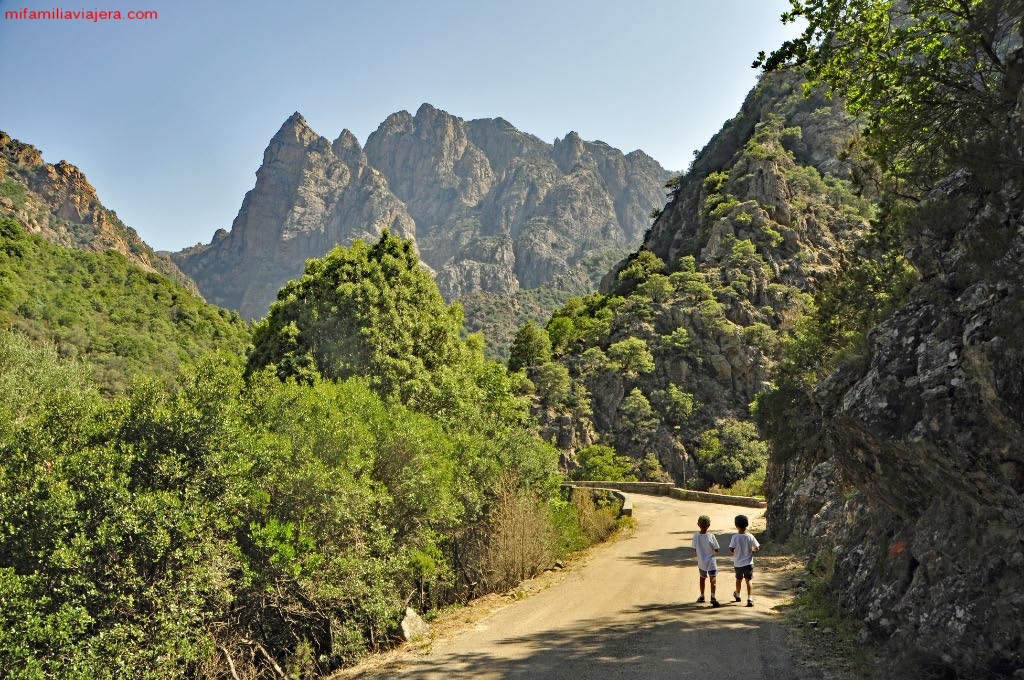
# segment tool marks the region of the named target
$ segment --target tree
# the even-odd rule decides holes
[[[551,360],[552,354],[552,343],[547,331],[539,327],[532,321],[529,321],[516,332],[510,351],[508,365],[509,371],[517,371],[523,368],[539,366]]]
[[[762,51],[754,65],[770,70],[793,65],[805,68],[811,85],[824,84],[834,93],[845,97],[852,112],[866,115],[869,152],[888,169],[923,186],[944,175],[953,162],[964,162],[981,145],[1002,155],[1020,152],[994,141],[1006,131],[1006,116],[1012,109],[1024,77],[1022,45],[1024,38],[1024,0],[791,0],[791,10],[782,15],[783,23],[807,21],[804,31],[767,57]],[[996,160],[987,152],[985,162],[991,164]]]
[[[560,363],[548,361],[531,372],[538,395],[545,406],[552,406],[564,402],[569,395],[571,386],[571,381],[568,369]]]
[[[654,370],[655,366],[653,355],[648,348],[646,342],[641,338],[632,337],[611,345],[608,350],[608,357],[618,363],[626,375],[634,377],[643,373],[649,373]]]
[[[729,487],[766,464],[767,460],[767,444],[758,438],[757,430],[753,423],[728,419],[718,419],[715,423],[715,428],[704,431],[699,438],[697,459],[701,467],[704,479],[709,483]]]
[[[629,451],[636,457],[640,457],[643,452],[651,448],[657,435],[658,419],[653,410],[648,399],[639,388],[634,388],[623,400],[619,407],[620,425],[617,440],[621,447]]]
[[[583,448],[578,452],[576,457],[580,467],[574,471],[573,478],[579,480],[626,481],[635,481],[636,477],[632,473],[634,461],[631,457],[620,455],[611,447],[599,445],[594,445]]]
[[[385,232],[373,246],[357,240],[350,248],[338,247],[323,258],[308,261],[304,275],[283,287],[265,320],[256,326],[248,364],[249,374],[273,363],[280,377],[307,380],[316,375],[335,380],[366,374],[377,392],[430,412],[450,411],[472,402],[476,369],[484,363],[460,337],[462,318],[460,307],[446,305],[430,275],[420,267],[412,242],[399,239]]]

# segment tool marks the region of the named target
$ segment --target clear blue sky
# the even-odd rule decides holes
[[[101,200],[156,249],[175,250],[210,239],[216,228],[229,228],[246,191],[252,187],[267,142],[293,110],[301,112],[317,132],[333,140],[346,127],[362,142],[388,114],[427,102],[465,119],[501,116],[520,129],[550,141],[574,129],[587,140],[600,139],[626,152],[642,148],[669,169],[680,170],[737,109],[757,77],[750,65],[758,50],[774,48],[794,31],[778,22],[787,0],[302,0],[291,2],[224,0],[91,0],[85,5],[54,0],[0,0],[0,10],[156,10],[158,19],[145,21],[13,20],[0,17],[0,130],[40,148],[49,163],[64,159],[80,167],[97,189]]]

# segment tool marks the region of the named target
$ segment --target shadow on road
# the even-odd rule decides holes
[[[816,677],[804,668],[796,668],[786,649],[784,630],[762,614],[744,607],[711,608],[699,605],[679,603],[639,607],[609,618],[586,620],[553,632],[498,640],[492,652],[453,654],[442,659],[424,658],[401,669],[365,677],[446,678],[581,680],[588,678],[662,680],[695,677],[711,674],[720,679],[755,677],[805,680]]]

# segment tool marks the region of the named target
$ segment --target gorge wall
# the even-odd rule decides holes
[[[751,454],[735,473],[724,470],[717,480],[727,485],[756,467],[758,441],[750,420],[750,402],[770,386],[783,341],[809,306],[813,294],[851,259],[874,211],[873,202],[856,192],[850,181],[851,165],[840,157],[858,126],[839,103],[817,94],[805,100],[799,75],[771,73],[749,94],[740,111],[702,150],[687,173],[673,181],[672,196],[647,235],[641,249],[615,266],[602,282],[602,295],[576,301],[557,312],[548,326],[558,361],[566,368],[573,384],[566,397],[541,411],[550,435],[571,452],[599,441],[638,459],[652,453],[679,485],[705,485],[714,480],[697,478],[701,438],[733,438]]]
[[[866,352],[840,365],[810,396],[802,429],[812,434],[787,457],[775,460],[771,470],[769,524],[778,538],[796,534],[811,540],[844,612],[863,620],[862,639],[883,641],[889,653],[926,677],[1003,678],[1024,676],[1024,619],[1019,615],[1024,602],[1016,578],[1024,561],[1024,346],[1021,330],[1024,319],[1024,177],[1020,136],[1024,98],[1022,89],[1001,150],[978,165],[960,169],[927,194],[907,228],[907,255],[922,276],[906,303],[869,333]],[[1000,163],[1005,151],[1017,161]]]

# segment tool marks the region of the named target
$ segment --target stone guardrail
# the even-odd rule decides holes
[[[616,496],[622,503],[622,505],[619,511],[619,516],[632,516],[632,501],[620,490],[608,487],[591,485],[590,483],[567,483],[562,484],[562,488],[588,488],[594,490],[608,491]]]
[[[617,482],[595,481],[574,481],[565,483],[566,486],[572,486],[616,490],[628,493],[640,493],[653,495],[668,496],[682,500],[734,505],[756,508],[767,508],[767,501],[759,498],[710,493],[679,488],[670,483],[648,482]]]

